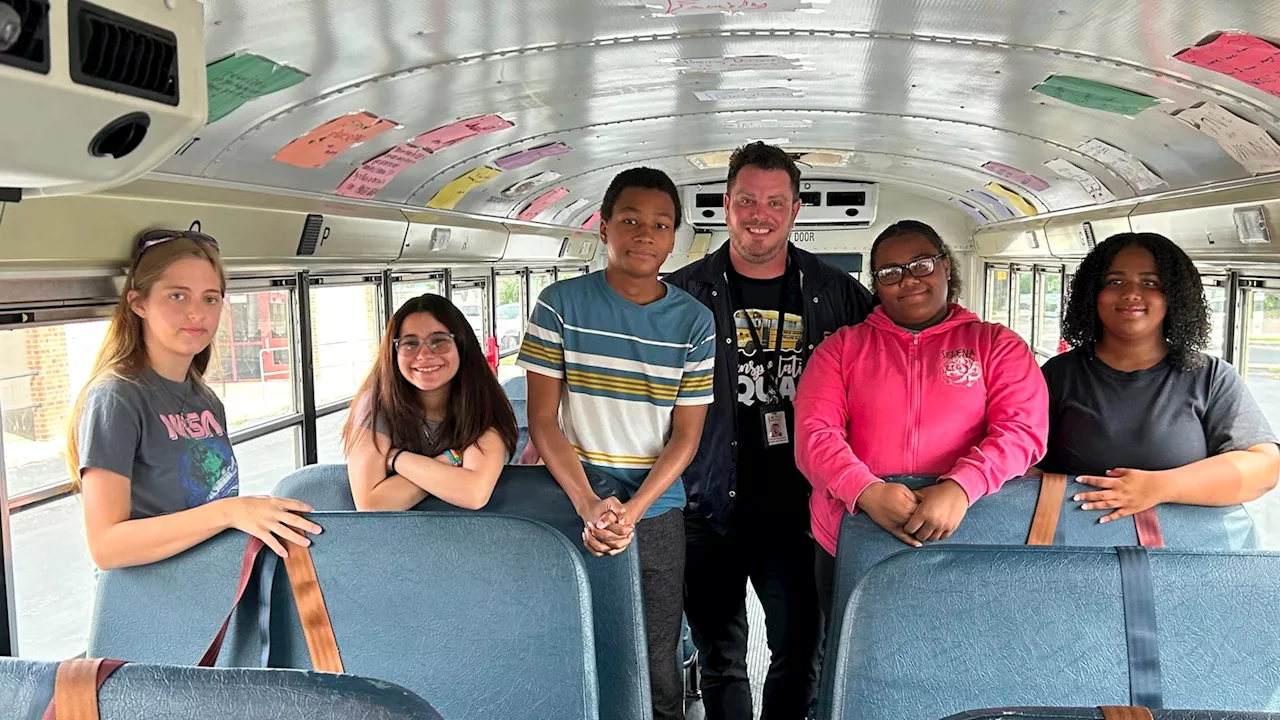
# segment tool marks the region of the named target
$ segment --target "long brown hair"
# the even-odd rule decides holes
[[[112,377],[136,383],[149,364],[143,328],[145,322],[131,307],[132,299],[147,297],[164,272],[174,263],[185,258],[196,258],[208,261],[219,275],[221,291],[225,294],[227,283],[226,273],[216,246],[187,237],[178,237],[144,249],[131,268],[115,308],[105,337],[94,362],[89,380],[76,399],[67,426],[65,455],[74,490],[78,490],[80,483],[79,425],[89,391]],[[201,392],[212,397],[212,391],[202,379],[213,357],[214,342],[195,356],[188,371],[188,377]]]
[[[375,363],[352,403],[352,409],[342,432],[346,453],[350,453],[357,439],[370,432],[376,418],[385,418],[390,435],[391,446],[419,454],[436,454],[447,449],[462,450],[476,443],[491,428],[497,431],[505,444],[508,456],[514,454],[518,433],[514,412],[494,373],[490,368],[476,335],[465,317],[451,301],[437,294],[425,294],[406,301],[388,322]],[[437,438],[428,439],[422,430],[426,417],[417,389],[399,371],[394,344],[406,319],[416,313],[429,313],[453,334],[459,357],[458,373],[449,381],[448,411]]]

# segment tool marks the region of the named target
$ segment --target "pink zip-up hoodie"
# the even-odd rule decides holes
[[[926,474],[952,479],[963,487],[971,503],[997,490],[1008,480],[1022,475],[1045,455],[1048,430],[1048,395],[1045,381],[1029,347],[1017,334],[1002,325],[984,322],[966,308],[952,303],[944,322],[916,334],[893,323],[879,306],[862,324],[841,328],[818,347],[806,365],[795,397],[797,465],[814,487],[810,502],[813,532],[821,545],[834,556],[843,512],[852,511],[863,489],[891,474]]]

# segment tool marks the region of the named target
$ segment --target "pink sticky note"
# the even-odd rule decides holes
[[[444,149],[469,138],[508,128],[515,127],[513,123],[497,115],[492,114],[472,118],[441,127],[419,136],[411,142],[432,152]]]
[[[379,118],[366,112],[356,112],[332,120],[312,130],[291,142],[274,155],[273,160],[303,168],[313,169],[323,167],[335,157],[353,146],[366,141],[398,125],[393,121]]]
[[[1046,181],[1012,166],[992,161],[985,163],[982,167],[992,173],[1016,183],[1036,192],[1048,190],[1051,186]]]
[[[533,201],[518,215],[518,219],[522,221],[532,221],[539,215],[554,204],[569,194],[569,190],[562,187],[557,187],[546,192],[539,196]]]
[[[1204,45],[1183,50],[1174,56],[1178,60],[1232,77],[1280,98],[1280,48],[1255,36],[1239,33],[1223,33],[1211,42]]]
[[[335,194],[344,197],[360,199],[371,199],[401,172],[424,159],[429,155],[428,151],[410,144],[401,144],[383,154],[363,163],[336,189]]]
[[[554,142],[508,155],[498,159],[493,163],[496,167],[506,170],[511,170],[526,166],[544,158],[565,154],[571,151],[570,147],[561,142]]]
[[[581,226],[582,229],[587,229],[587,230],[595,228],[601,218],[601,211],[597,211],[592,215]]]

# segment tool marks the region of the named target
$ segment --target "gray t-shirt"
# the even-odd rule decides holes
[[[1124,373],[1105,364],[1089,349],[1075,349],[1047,361],[1042,368],[1050,395],[1050,426],[1047,456],[1040,465],[1045,471],[1072,474],[1104,475],[1108,469],[1123,468],[1157,471],[1181,467],[1225,452],[1246,449],[1254,445],[1278,442],[1271,427],[1234,367],[1222,359],[1206,355],[1204,365],[1194,371],[1179,371],[1165,359],[1150,369]]]
[[[362,426],[387,436],[393,447],[398,447],[430,457],[434,457],[448,450],[443,444],[440,432],[444,422],[423,418],[419,426],[397,436],[392,431],[390,420],[384,412],[380,412],[371,421],[369,409],[370,402],[367,395],[355,402],[357,416]]]
[[[131,519],[146,518],[193,508],[218,499],[236,496],[239,490],[238,466],[226,433],[227,423],[223,403],[200,392],[191,381],[179,383],[168,380],[148,369],[134,382],[113,377],[90,389],[79,425],[80,469],[101,468],[131,479]]]

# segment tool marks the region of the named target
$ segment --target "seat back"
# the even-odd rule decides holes
[[[942,720],[1104,720],[1103,709],[1096,707],[1074,707],[1062,708],[1040,707],[1021,707],[1019,708],[998,708],[968,711],[951,716]],[[1210,710],[1157,709],[1150,710],[1153,720],[1280,720],[1280,713]]]
[[[534,720],[538,718],[598,718],[598,698],[589,588],[580,556],[561,534],[542,524],[518,518],[466,513],[317,513],[312,516],[325,530],[313,540],[311,555],[346,672],[392,681],[428,698],[449,720]],[[311,660],[289,586],[277,578],[271,601],[271,664],[276,667],[311,668]]]
[[[1280,555],[1248,551],[1235,553],[1167,550],[1033,547],[933,546],[892,555],[869,570],[850,597],[834,658],[834,716],[872,720],[937,720],[973,707],[1129,705],[1134,695],[1154,687],[1157,701],[1137,705],[1280,712],[1280,635],[1268,631],[1280,611]]]
[[[234,603],[242,559],[249,536],[231,529],[169,559],[142,566],[117,569],[101,573],[98,577],[88,645],[88,655],[146,663],[193,665],[199,661]],[[217,665],[225,667],[264,667],[266,632],[260,625],[257,599],[260,595],[260,576],[256,572],[251,578],[243,601],[235,612]]]
[[[353,676],[285,670],[245,669],[216,669],[137,664],[126,664],[109,677],[98,693],[101,720],[150,720],[154,718],[182,718],[186,720],[276,720],[280,718],[306,718],[310,720],[440,720],[440,715],[422,698],[395,684]],[[58,663],[0,658],[0,708],[4,708],[4,717],[40,718],[52,698]]]
[[[600,716],[605,720],[648,720],[652,713],[638,553],[628,551],[614,557],[597,558],[586,552],[581,543],[582,522],[565,493],[544,466],[510,466],[505,468],[486,507],[479,513],[507,515],[539,521],[559,530],[580,553],[591,585],[597,673],[600,684]],[[272,494],[303,500],[318,510],[354,510],[344,465],[319,465],[302,468],[281,481]],[[600,496],[621,493],[620,488],[608,486],[608,477],[594,473],[589,476]],[[413,508],[418,511],[451,511],[457,509],[433,497]]]
[[[996,493],[981,498],[969,508],[962,523],[952,536],[935,544],[954,545],[1023,545],[1027,542],[1040,492],[1040,477],[1013,479]],[[1167,548],[1222,550],[1257,549],[1259,541],[1251,516],[1242,506],[1208,507],[1182,505],[1160,505],[1156,511]],[[861,577],[875,564],[895,553],[911,549],[862,513],[846,514],[842,521],[833,589],[831,632],[827,635],[827,654],[833,653],[847,599]],[[1092,547],[1133,546],[1139,542],[1133,518],[1102,524],[1096,521],[1106,513],[1099,511],[1083,511],[1069,498],[1095,489],[1068,478],[1058,519],[1056,545]],[[820,717],[828,717],[832,677],[828,667],[822,668]],[[937,482],[934,476],[895,476],[886,479],[916,489]]]
[[[516,448],[509,462],[514,463],[520,457],[529,441],[527,398],[527,381],[523,374],[500,383],[513,409],[516,419],[518,438]]]

